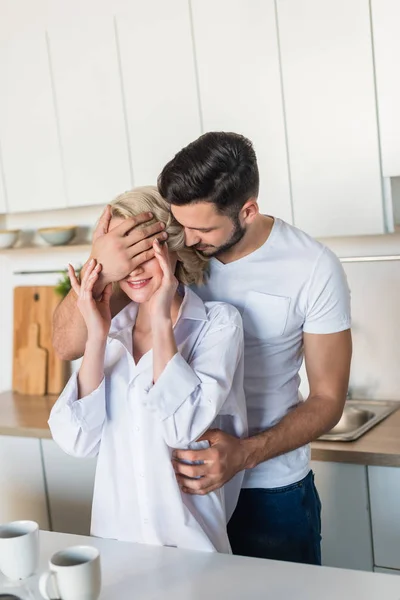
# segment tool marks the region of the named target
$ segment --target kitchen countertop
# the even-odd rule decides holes
[[[33,396],[22,395],[12,391],[0,393],[0,435],[5,435],[21,437],[44,438],[52,438],[47,422],[51,409],[58,396]]]
[[[399,578],[389,575],[298,564],[220,554],[180,550],[173,548],[135,544],[111,540],[40,531],[40,553],[39,572],[46,570],[49,558],[54,552],[72,545],[91,545],[97,547],[101,552],[102,590],[99,600],[130,600],[135,597],[144,600],[159,598],[166,600],[192,600],[204,598],[211,600],[242,600],[246,598],[257,600],[269,598],[283,600],[338,600],[375,600],[379,598],[387,600],[400,600]],[[38,574],[23,582],[36,600],[41,598],[38,591]],[[0,574],[0,591],[6,593],[5,580]]]
[[[400,467],[400,402],[399,408],[393,413],[362,436],[357,440],[350,442],[317,441],[312,443],[312,460],[321,461],[336,462],[357,464],[375,466],[393,466]]]
[[[340,462],[356,464],[400,467],[400,402],[399,409],[357,440],[353,442],[339,442],[319,441],[312,443],[312,459],[318,461]],[[9,435],[21,437],[52,438],[47,423],[50,411],[58,396],[27,396],[18,394],[14,392],[2,392],[0,396],[0,435]]]

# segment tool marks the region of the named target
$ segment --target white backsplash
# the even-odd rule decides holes
[[[349,263],[344,265],[352,293],[354,349],[351,379],[352,396],[400,400],[400,261],[386,262]],[[48,252],[33,253],[20,251],[14,253],[0,254],[0,279],[1,283],[0,310],[0,391],[11,389],[12,360],[12,310],[13,286],[18,285],[51,285],[57,281],[58,276],[51,274],[14,275],[14,271],[64,269],[69,261],[76,265],[84,262],[88,250],[71,246],[65,250],[53,250],[50,246]],[[388,254],[400,254],[400,234],[324,240],[339,256],[366,256]],[[86,208],[26,215],[12,215],[7,217],[7,227],[20,227],[28,230],[47,225],[75,224],[93,226],[99,213],[99,207]],[[303,394],[307,395],[307,383],[304,379],[301,389]]]

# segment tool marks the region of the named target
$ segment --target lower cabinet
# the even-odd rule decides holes
[[[394,467],[368,467],[370,494],[372,529],[374,544],[374,550],[375,566],[400,570],[400,468]]]
[[[315,480],[322,504],[322,563],[327,566],[378,572],[400,575],[400,468],[384,467],[367,467],[359,465],[313,461],[311,465],[315,475]],[[0,523],[23,519],[36,520],[42,529],[89,536],[96,464],[97,458],[79,459],[65,454],[53,441],[0,435]]]
[[[85,535],[89,535],[96,463],[96,458],[85,459],[72,457],[66,454],[57,446],[53,440],[42,440],[44,468],[47,486],[50,518],[51,527],[53,531]]]
[[[39,439],[25,438],[10,436],[0,436],[0,523],[16,520],[32,520],[38,522],[41,529],[49,530],[49,525],[45,485],[42,466],[42,459]]]
[[[366,466],[313,461],[311,465],[315,475],[315,481],[322,505],[322,564],[328,566],[369,571],[373,571],[373,557],[368,497],[368,487],[367,470]]]

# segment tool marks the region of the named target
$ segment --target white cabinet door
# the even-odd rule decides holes
[[[41,529],[49,530],[49,526],[40,444],[40,440],[36,439],[7,436],[0,436],[0,523],[16,520],[32,520],[38,522]]]
[[[369,4],[367,0],[278,0],[278,20],[292,190],[295,225],[315,236],[337,236],[384,233],[382,189],[375,96]]]
[[[50,69],[45,27],[44,0],[1,0],[0,9],[0,80],[1,84],[0,101],[0,139],[5,182],[9,212],[17,212],[66,207],[66,202],[62,166]]]
[[[133,170],[133,178],[135,186],[156,184],[157,177],[164,166],[181,148],[198,137],[201,132],[191,32],[190,12],[187,0],[114,0],[116,34],[120,52],[128,129]]]
[[[368,503],[367,471],[366,466],[312,461],[312,468],[315,474],[315,481],[322,505],[322,561],[323,565],[334,567],[372,571],[373,563],[370,521]]]
[[[48,31],[51,65],[53,73],[69,206],[75,206],[108,203],[117,195],[132,186],[126,130],[125,126],[117,47],[113,17],[107,0],[53,0],[49,4]]]
[[[204,131],[217,130],[232,131],[243,134],[253,141],[257,155],[260,173],[260,208],[262,212],[275,215],[292,223],[292,214],[285,133],[275,8],[275,0],[192,0],[194,35],[203,125]]]
[[[42,440],[44,465],[48,494],[51,526],[53,531],[85,535],[89,535],[90,531],[91,512],[96,462],[95,458],[84,459],[72,457],[66,454],[57,446],[53,440]]]
[[[393,467],[368,467],[369,478],[371,511],[373,542],[375,562],[376,566],[396,569],[400,569],[400,469]]]
[[[376,76],[378,111],[379,117],[383,175],[389,177],[400,175],[400,83],[398,75],[398,67],[400,60],[400,38],[399,34],[400,16],[400,4],[398,0],[371,0],[373,34]]]

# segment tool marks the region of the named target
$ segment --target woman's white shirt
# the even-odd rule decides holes
[[[132,328],[136,320],[137,306],[133,301],[113,319],[105,352],[105,376],[99,387],[89,395],[78,400],[77,373],[73,374],[51,412],[49,424],[54,439],[65,452],[74,456],[85,457],[98,455],[92,513],[91,533],[96,536],[145,543],[209,551],[229,552],[230,548],[225,526],[236,506],[244,473],[239,473],[222,489],[204,496],[183,494],[177,483],[171,460],[172,448],[197,448],[205,443],[195,441],[208,429],[214,426],[242,438],[247,432],[246,408],[243,387],[243,329],[240,315],[234,307],[220,302],[203,302],[192,290],[185,288],[185,294],[174,330],[178,352],[169,362],[157,382],[153,385],[152,349],[135,364],[132,354]]]

